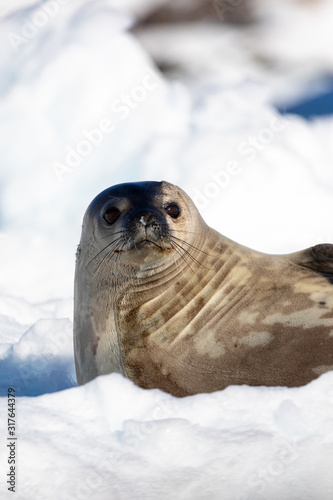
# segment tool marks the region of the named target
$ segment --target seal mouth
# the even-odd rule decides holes
[[[160,251],[166,251],[171,249],[167,246],[165,246],[147,238],[144,238],[139,241],[133,242],[132,242],[131,246],[125,245],[124,247],[116,249],[113,250],[114,253],[129,253],[131,252],[147,250],[152,249],[157,249]]]
[[[161,250],[164,250],[164,248],[160,245],[153,241],[149,239],[146,238],[136,243],[135,244],[130,250],[132,250],[136,248],[140,249],[143,248],[153,248],[153,247],[157,248]]]

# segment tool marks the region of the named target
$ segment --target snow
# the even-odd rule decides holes
[[[275,500],[331,500],[333,496],[333,402],[333,373],[328,373],[302,388],[231,387],[219,392],[178,399],[157,390],[145,391],[116,374],[101,377],[82,387],[76,387],[72,342],[72,305],[75,256],[84,210],[99,191],[119,182],[164,179],[179,185],[193,197],[207,222],[227,236],[253,248],[272,253],[295,251],[320,242],[333,242],[331,223],[333,178],[333,116],[311,119],[278,112],[329,90],[332,71],[332,3],[328,1],[257,0],[252,3],[257,22],[246,27],[201,23],[129,31],[136,18],[164,1],[51,0],[47,3],[23,1],[1,5],[0,92],[1,166],[0,175],[0,431],[0,494],[3,499],[13,498],[7,488],[8,459],[7,394],[10,387],[16,390],[17,474],[15,498],[25,500],[54,499],[149,500],[172,499]],[[151,56],[175,69],[163,76],[153,62]]]

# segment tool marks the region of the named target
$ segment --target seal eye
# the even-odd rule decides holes
[[[104,214],[103,217],[106,222],[111,225],[112,224],[117,220],[120,214],[120,210],[115,207],[111,207],[107,209]]]
[[[180,215],[180,210],[179,206],[175,203],[168,204],[165,208],[166,213],[171,217],[175,219]]]

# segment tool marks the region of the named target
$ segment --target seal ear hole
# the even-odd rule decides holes
[[[180,213],[180,209],[178,205],[178,204],[173,202],[173,203],[168,204],[165,208],[166,213],[171,217],[175,219],[176,219],[179,217]]]
[[[104,213],[103,217],[106,222],[111,225],[112,224],[118,219],[120,215],[120,211],[118,208],[114,207],[109,207]]]

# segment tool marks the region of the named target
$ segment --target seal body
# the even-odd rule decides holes
[[[220,390],[232,384],[283,386],[301,386],[333,368],[333,245],[317,245],[306,250],[286,255],[267,255],[237,244],[206,225],[192,201],[180,188],[163,181],[120,184],[105,190],[91,202],[84,217],[81,241],[77,251],[74,306],[74,349],[78,383],[83,384],[102,374],[119,372],[144,388],[158,388],[177,396]]]

